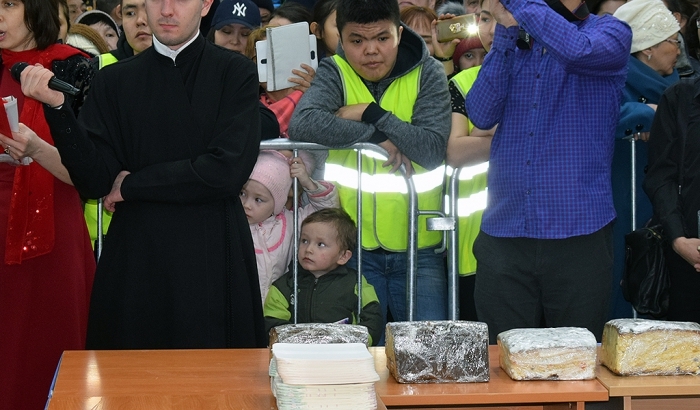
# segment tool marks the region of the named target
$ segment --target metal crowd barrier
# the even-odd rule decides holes
[[[417,224],[419,215],[435,215],[439,217],[427,218],[427,229],[444,231],[442,247],[435,252],[443,252],[446,246],[448,253],[448,319],[455,320],[459,319],[457,268],[458,264],[457,233],[457,210],[459,169],[454,170],[448,190],[450,216],[439,210],[423,211],[418,210],[417,195],[412,178],[406,178],[405,165],[398,168],[406,181],[408,193],[408,228],[406,305],[408,321],[413,321],[415,316],[415,305],[417,286],[416,268],[417,262]],[[279,139],[262,141],[259,149],[276,150],[290,150],[298,157],[298,150],[338,150],[323,145]],[[358,277],[358,315],[362,308],[362,255],[361,251],[362,237],[362,200],[357,200],[357,236],[358,252],[356,253]],[[298,256],[299,224],[298,215],[295,211],[293,218],[294,229],[293,256],[293,275],[295,290],[298,283]],[[342,150],[356,150],[358,164],[361,163],[362,151],[371,151],[388,158],[387,150],[370,143],[357,143]],[[97,210],[97,229],[98,237],[96,243],[95,250],[98,260],[101,254],[103,243],[103,201],[99,200]],[[299,204],[299,191],[298,180],[293,178],[294,204]],[[357,180],[358,192],[362,190],[361,170],[358,170]],[[298,305],[294,304],[294,322],[296,323]]]

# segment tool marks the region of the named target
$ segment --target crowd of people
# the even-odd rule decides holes
[[[81,0],[21,0],[0,4],[1,97],[17,99],[19,128],[0,121],[0,408],[41,409],[63,350],[266,347],[270,328],[295,321],[365,325],[372,344],[383,344],[386,321],[448,319],[447,273],[441,233],[428,230],[421,215],[417,235],[415,311],[407,313],[408,203],[404,173],[413,180],[420,210],[444,210],[446,179],[459,178],[458,258],[460,319],[487,322],[491,343],[501,331],[522,327],[584,326],[599,338],[607,319],[632,315],[630,305],[620,302],[619,283],[624,261],[624,234],[653,217],[663,225],[669,239],[666,255],[671,271],[670,320],[700,321],[700,304],[691,292],[700,284],[700,196],[695,179],[698,143],[689,137],[700,125],[700,18],[693,0],[479,0],[460,2],[425,0],[286,0],[280,5],[268,0],[103,0],[90,10]],[[258,76],[256,42],[265,40],[270,28],[305,22],[317,43],[318,68],[304,64],[288,73],[292,88],[274,89]],[[478,24],[467,37],[439,41],[437,24],[473,13]],[[325,145],[329,151],[260,151],[260,141],[279,138]],[[382,147],[389,157],[355,153],[345,148],[365,141]],[[93,247],[98,234],[98,218],[103,220],[104,245],[97,259]],[[71,94],[55,90],[53,77],[75,87]],[[630,179],[636,172],[639,194],[632,202]],[[635,145],[637,169],[632,169],[631,144]],[[362,174],[362,191],[357,190],[357,172]],[[292,195],[296,179],[301,195]]]

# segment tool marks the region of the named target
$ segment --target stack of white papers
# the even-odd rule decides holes
[[[270,367],[272,390],[276,398],[279,410],[304,409],[324,409],[373,410],[377,408],[374,384],[379,378],[374,367],[374,360],[364,344],[358,343],[334,344],[297,344],[277,343],[272,346],[273,356]]]

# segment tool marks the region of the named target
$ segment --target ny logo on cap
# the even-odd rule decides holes
[[[245,17],[246,15],[246,5],[242,3],[236,3],[232,12],[232,14],[239,16]]]

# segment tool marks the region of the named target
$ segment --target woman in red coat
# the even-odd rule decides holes
[[[95,263],[82,214],[80,199],[55,147],[44,116],[43,105],[37,101],[23,96],[20,84],[11,77],[10,70],[15,63],[39,64],[52,70],[59,79],[74,85],[83,91],[71,103],[76,110],[93,75],[87,57],[75,48],[57,43],[59,24],[57,0],[9,0],[0,2],[0,55],[2,59],[0,78],[0,97],[17,97],[20,127],[18,132],[0,132],[0,409],[39,409],[44,407],[55,369],[64,350],[84,348],[89,300],[95,268]],[[36,134],[26,131],[30,127]]]

